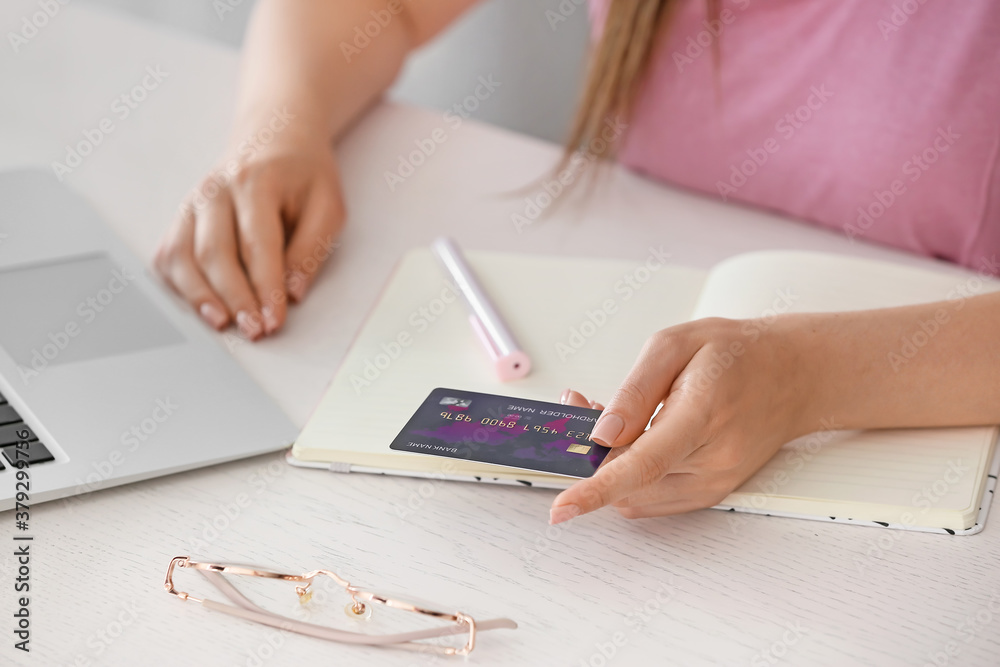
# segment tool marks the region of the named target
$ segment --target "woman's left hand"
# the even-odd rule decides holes
[[[593,477],[578,482],[557,496],[549,515],[553,525],[611,504],[628,519],[681,513],[717,504],[764,465],[784,443],[820,428],[816,415],[807,415],[810,377],[809,361],[798,351],[793,335],[803,323],[794,316],[782,316],[765,327],[747,327],[745,322],[720,319],[700,320],[660,331],[648,340],[633,368],[604,411],[591,433],[594,441],[614,449]],[[578,393],[566,390],[563,403],[601,408]],[[648,430],[644,430],[661,404]]]

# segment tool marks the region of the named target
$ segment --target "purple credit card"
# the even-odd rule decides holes
[[[589,440],[590,433],[601,411],[552,403],[451,389],[438,388],[431,392],[390,445],[393,450],[440,456],[584,479],[593,475],[610,450]]]

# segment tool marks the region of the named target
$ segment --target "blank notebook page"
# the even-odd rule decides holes
[[[645,260],[587,260],[468,251],[468,261],[533,363],[532,373],[521,380],[503,383],[496,378],[484,349],[472,329],[465,305],[448,286],[445,273],[428,249],[415,249],[404,256],[294,448],[296,457],[314,460],[335,460],[361,465],[399,467],[400,457],[411,457],[405,468],[438,472],[442,458],[389,450],[389,444],[429,393],[438,386],[557,402],[568,385],[598,400],[607,400],[628,372],[648,335],[661,328],[688,320],[707,272],[665,265],[653,271],[644,268]],[[462,470],[507,471],[482,464],[462,462]],[[396,350],[401,335],[409,344]]]
[[[960,529],[972,526],[979,508],[987,465],[997,433],[995,426],[954,429],[918,429],[851,432],[831,431],[811,435],[789,444],[744,485],[723,502],[727,505],[806,514],[815,514]],[[841,311],[887,307],[952,299],[942,307],[951,312],[961,303],[955,299],[965,289],[996,289],[996,283],[985,285],[971,274],[949,274],[846,257],[794,252],[762,252],[732,258],[713,269],[695,311],[695,317],[717,316],[746,319],[763,318],[762,326],[775,307],[794,312]]]

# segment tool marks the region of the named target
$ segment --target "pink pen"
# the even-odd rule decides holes
[[[470,321],[473,328],[486,348],[499,379],[504,382],[522,378],[530,372],[531,364],[529,357],[523,352],[465,260],[460,250],[451,238],[441,237],[432,244],[433,250],[444,267],[456,283],[470,310]]]

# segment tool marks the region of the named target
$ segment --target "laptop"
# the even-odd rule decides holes
[[[217,338],[190,309],[158,283],[85,201],[44,171],[0,172],[0,467],[0,511],[16,507],[18,465],[27,465],[30,505],[50,500],[278,450],[292,444],[298,431],[283,412],[232,358]]]

